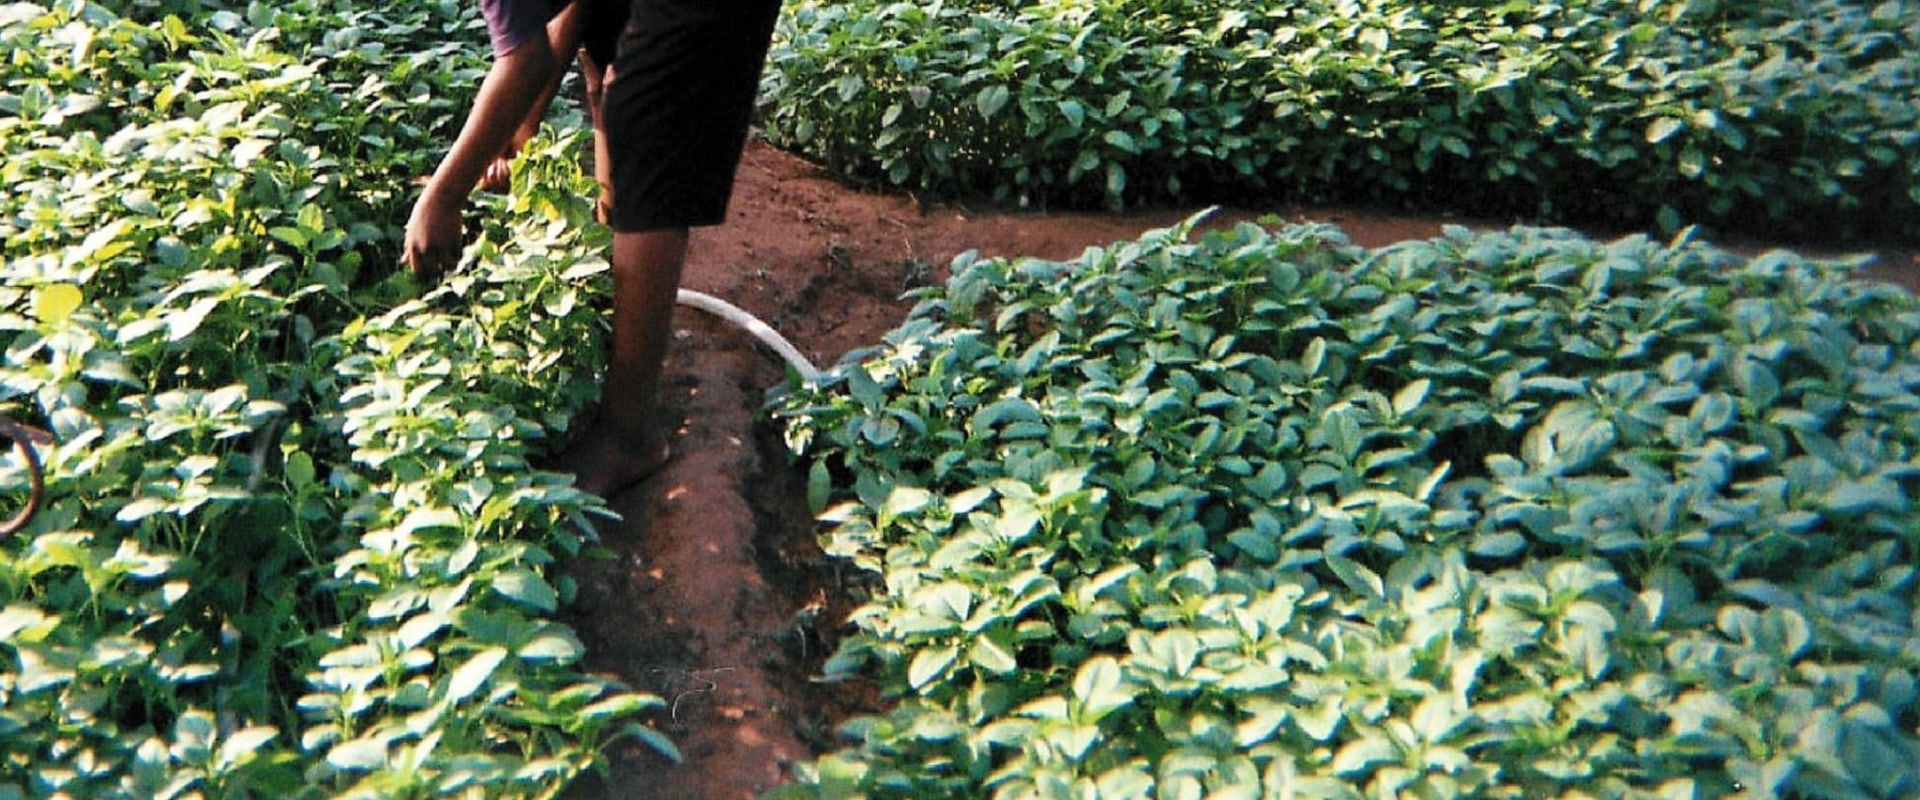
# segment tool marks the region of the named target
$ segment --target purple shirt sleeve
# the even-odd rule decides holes
[[[548,0],[481,0],[482,13],[488,28],[493,54],[497,57],[505,55],[532,36],[543,36],[546,23],[551,16]]]

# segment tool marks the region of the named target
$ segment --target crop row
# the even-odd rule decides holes
[[[1345,0],[1249,4],[1194,1],[1030,3],[796,2],[782,25],[768,81],[769,135],[855,179],[939,197],[987,198],[1023,206],[1129,206],[1190,198],[1375,202],[1465,213],[1637,227],[1701,223],[1775,233],[1920,237],[1920,64],[1920,8],[1902,1],[1800,0],[1784,3],[1623,0],[1551,4]]]
[[[53,432],[45,449],[46,503],[28,528],[0,545],[0,797],[550,797],[597,761],[606,738],[624,732],[672,748],[631,717],[657,701],[580,672],[581,642],[553,614],[572,592],[554,560],[579,553],[598,501],[528,464],[596,387],[602,238],[592,235],[580,129],[541,137],[519,201],[490,201],[471,269],[423,296],[393,265],[411,177],[428,169],[484,63],[478,37],[449,38],[478,20],[466,3],[413,3],[380,9],[331,2],[98,4],[64,1],[0,5],[0,183],[0,342],[0,411]],[[28,491],[27,465],[17,454],[0,461],[0,483],[10,497]]]

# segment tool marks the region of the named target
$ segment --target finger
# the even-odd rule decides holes
[[[483,174],[481,185],[482,191],[495,192],[505,192],[511,185],[511,169],[510,162],[503,158],[499,158],[489,163]]]

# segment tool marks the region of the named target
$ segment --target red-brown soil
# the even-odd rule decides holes
[[[766,391],[785,380],[780,360],[745,333],[693,309],[676,312],[676,345],[669,359],[666,406],[675,417],[674,460],[658,475],[611,501],[624,521],[602,526],[609,557],[573,564],[581,592],[568,617],[590,648],[586,666],[667,701],[649,722],[675,740],[685,759],[673,765],[634,740],[614,744],[609,774],[573,786],[568,799],[747,800],[786,780],[793,765],[843,745],[834,731],[848,717],[882,708],[871,686],[813,683],[856,598],[857,576],[821,557],[805,497],[803,471],[789,463],[779,432],[761,411]],[[1186,218],[1188,209],[1122,215],[980,213],[953,207],[923,208],[914,198],[863,192],[837,184],[814,165],[756,142],[750,145],[739,174],[729,224],[696,232],[684,286],[719,296],[768,322],[823,368],[853,349],[877,344],[911,307],[900,295],[914,286],[943,280],[952,257],[971,248],[989,256],[1074,257],[1088,246],[1112,243]],[[1235,210],[1216,213],[1218,223],[1262,217],[1337,223],[1356,244],[1370,247],[1437,235],[1447,219],[1390,216],[1362,211],[1288,207],[1259,212]],[[1920,257],[1903,251],[1883,253],[1872,274],[1914,287]]]

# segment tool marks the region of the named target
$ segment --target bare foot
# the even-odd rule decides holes
[[[554,471],[573,474],[578,489],[609,499],[649,478],[665,466],[671,456],[671,447],[664,436],[653,433],[635,447],[617,437],[605,435],[597,427],[588,430],[581,438],[554,459],[549,468]]]

